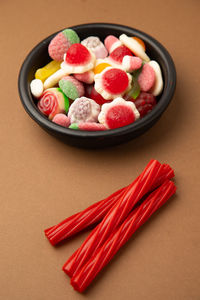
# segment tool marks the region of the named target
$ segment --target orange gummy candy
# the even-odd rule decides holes
[[[107,63],[101,63],[99,64],[95,67],[93,71],[94,71],[94,74],[98,74],[102,72],[105,68],[112,66],[111,65]]]

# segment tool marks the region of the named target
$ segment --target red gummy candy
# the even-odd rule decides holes
[[[125,126],[134,122],[135,120],[135,116],[133,111],[130,107],[123,105],[117,105],[112,107],[107,111],[106,116],[106,122],[109,128],[112,129],[113,129]]]
[[[97,104],[102,105],[105,103],[109,103],[111,101],[106,100],[96,91],[94,87],[93,88],[91,91],[89,98],[93,99]]]
[[[141,119],[144,116],[151,111],[156,104],[156,100],[155,96],[149,93],[143,92],[141,92],[139,96],[136,99],[132,99],[134,98],[128,96],[124,98],[128,101],[130,101],[134,102],[135,105],[140,114]]]
[[[120,63],[122,63],[123,57],[127,55],[130,56],[132,56],[132,52],[125,46],[123,45],[118,47],[113,51],[111,52],[110,57],[111,58],[117,62]]]
[[[108,70],[103,74],[102,79],[103,86],[105,90],[112,94],[116,94],[115,95],[123,93],[128,87],[129,83],[129,80],[127,75],[126,72],[120,69],[116,68],[110,68],[112,69]]]
[[[65,61],[66,63],[74,65],[82,65],[86,64],[90,61],[91,57],[91,55],[87,48],[81,44],[79,43],[75,43],[77,44],[72,44],[69,48],[66,54]]]

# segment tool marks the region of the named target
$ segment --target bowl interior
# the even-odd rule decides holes
[[[77,131],[62,127],[50,121],[44,116],[40,112],[35,104],[34,98],[31,94],[30,89],[30,83],[37,69],[42,67],[48,63],[51,59],[48,54],[48,46],[50,41],[58,32],[51,35],[36,45],[26,58],[20,71],[19,78],[19,89],[20,97],[25,109],[28,113],[37,123],[43,127],[59,133],[77,137],[97,137],[123,134],[132,131],[137,130],[141,131],[142,127],[146,128],[151,124],[154,119],[158,119],[167,107],[174,93],[176,81],[176,73],[173,61],[167,50],[156,40],[147,34],[136,29],[116,24],[100,23],[94,23],[90,24],[86,24],[69,27],[76,31],[81,40],[89,36],[98,36],[103,42],[107,35],[114,35],[118,37],[124,33],[129,36],[136,36],[142,39],[145,43],[146,47],[146,51],[150,58],[157,61],[161,68],[164,82],[163,93],[157,98],[158,102],[152,111],[143,118],[138,120],[134,123],[123,127],[111,130],[95,132],[91,132]]]

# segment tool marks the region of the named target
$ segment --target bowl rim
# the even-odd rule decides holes
[[[34,120],[41,126],[56,133],[69,136],[82,138],[86,137],[97,138],[123,135],[136,132],[144,127],[150,126],[154,120],[159,118],[166,109],[171,101],[176,87],[176,69],[172,57],[164,46],[154,38],[148,34],[140,30],[124,25],[112,23],[86,23],[68,27],[76,31],[78,29],[84,29],[86,30],[96,26],[103,29],[107,28],[121,31],[123,29],[133,35],[133,34],[148,42],[163,60],[167,71],[168,77],[166,84],[165,93],[162,94],[159,101],[152,111],[142,118],[128,125],[119,128],[102,131],[87,131],[75,130],[63,127],[51,121],[40,113],[37,109],[36,105],[28,97],[32,97],[27,80],[29,70],[29,66],[31,63],[32,58],[40,47],[48,42],[58,33],[64,29],[62,29],[48,36],[41,41],[28,53],[23,62],[19,72],[18,81],[18,89],[21,101],[26,111],[30,116]]]

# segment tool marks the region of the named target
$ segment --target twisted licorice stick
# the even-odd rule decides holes
[[[45,230],[45,234],[48,239],[52,245],[56,245],[61,241],[74,235],[84,229],[100,221],[117,201],[118,201],[127,187],[124,187],[110,195],[110,196],[90,206],[84,210],[69,217],[63,221],[56,225],[50,228]]]
[[[107,214],[101,222],[91,233],[86,239],[83,243],[81,247],[71,256],[63,266],[63,270],[70,276],[75,275],[91,256],[105,241],[116,227],[122,223],[134,206],[146,193],[150,191],[152,187],[155,187],[156,183],[163,174],[163,167],[157,160],[151,160],[148,164],[144,170],[132,184],[131,183],[122,196]]]
[[[111,208],[119,199],[125,191],[127,187],[124,187],[110,195],[110,196],[100,201],[95,203],[84,210],[69,217],[64,220],[56,225],[49,228],[45,230],[45,234],[48,239],[53,246],[64,240],[89,227],[94,224],[99,223]],[[174,176],[173,171],[168,164],[163,164],[163,168],[164,178],[171,178]],[[160,182],[164,181],[163,180],[162,175],[160,178]],[[156,184],[159,185],[159,183]]]
[[[108,263],[122,246],[126,243],[137,229],[146,222],[153,213],[159,208],[175,193],[176,189],[175,185],[171,181],[167,180],[162,185],[149,195],[143,203],[131,212],[125,220],[110,236],[103,245],[98,250],[87,262],[78,273],[71,278],[71,283],[74,288],[80,292],[83,292],[89,285],[104,266],[108,264]]]

